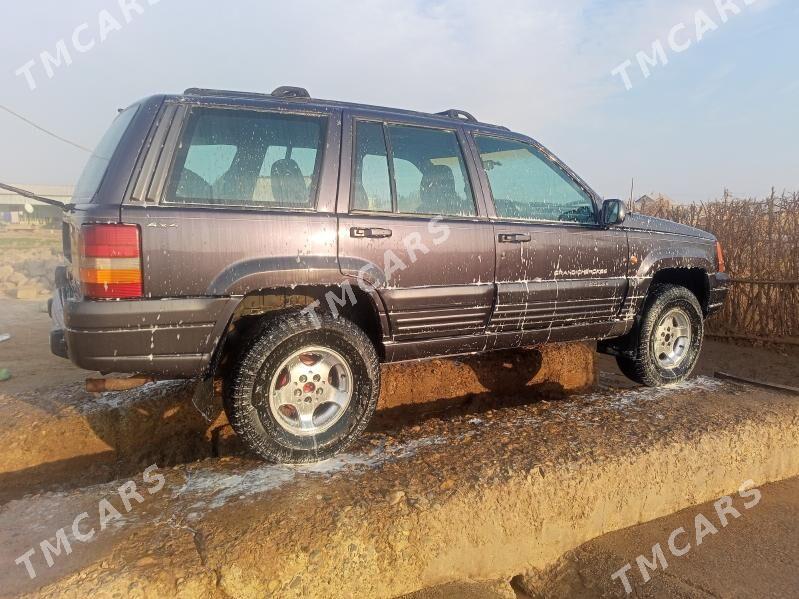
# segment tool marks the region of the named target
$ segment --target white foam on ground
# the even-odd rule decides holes
[[[173,493],[172,498],[198,498],[190,507],[194,519],[199,517],[197,510],[219,508],[234,499],[243,499],[270,491],[306,476],[329,477],[341,471],[362,468],[366,469],[378,467],[392,461],[412,457],[421,448],[442,444],[447,441],[444,437],[436,436],[417,439],[390,447],[378,446],[372,453],[360,455],[345,453],[324,461],[306,465],[283,465],[265,464],[240,472],[222,472],[212,469],[202,469],[188,473],[184,485]]]
[[[588,401],[607,400],[607,405],[614,408],[625,408],[640,402],[654,401],[677,392],[696,391],[713,391],[726,386],[724,382],[707,376],[697,376],[697,377],[679,382],[658,387],[642,387],[613,393],[607,392],[594,393],[582,398]]]
[[[140,387],[126,391],[103,392],[94,397],[92,401],[79,403],[78,409],[85,414],[105,410],[117,409],[128,405],[132,405],[141,401],[160,397],[166,394],[177,392],[186,385],[186,381],[162,380],[144,384]]]

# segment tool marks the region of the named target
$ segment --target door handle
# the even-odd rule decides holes
[[[498,236],[498,243],[517,243],[530,242],[532,237],[529,234],[517,233],[500,233]]]
[[[387,238],[392,236],[392,232],[390,229],[380,228],[351,227],[350,232],[350,236],[354,238]]]

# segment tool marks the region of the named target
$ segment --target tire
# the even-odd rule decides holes
[[[685,380],[693,371],[701,351],[704,330],[703,313],[696,296],[685,287],[671,284],[658,284],[651,289],[637,330],[634,357],[618,356],[617,362],[623,374],[635,382],[651,387],[656,387]]]
[[[624,375],[629,379],[638,384],[644,384],[643,381],[638,374],[636,365],[636,361],[625,356],[616,356],[616,361],[619,368]]]
[[[248,449],[267,461],[278,463],[306,463],[328,459],[341,451],[364,430],[376,409],[380,385],[380,369],[374,346],[362,330],[348,320],[321,315],[317,317],[297,314],[279,317],[269,323],[245,345],[226,380],[224,395],[225,410],[234,429]]]

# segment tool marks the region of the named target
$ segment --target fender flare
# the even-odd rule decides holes
[[[229,296],[239,298],[236,305],[246,296],[251,293],[273,289],[291,289],[307,287],[339,287],[345,284],[355,285],[369,297],[372,308],[377,315],[382,338],[386,338],[390,335],[389,322],[385,305],[377,289],[384,281],[382,270],[374,264],[360,260],[359,272],[368,272],[372,275],[361,283],[361,279],[341,272],[337,258],[333,256],[297,256],[263,257],[244,260],[233,264],[217,275],[208,287],[208,294],[216,296]]]

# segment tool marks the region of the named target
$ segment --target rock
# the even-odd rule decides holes
[[[0,281],[5,281],[10,276],[14,273],[13,267],[7,264],[2,264],[4,265],[0,265]]]
[[[393,506],[401,502],[405,497],[405,492],[400,490],[401,491],[396,491],[389,494],[388,499],[389,505]]]
[[[154,557],[150,556],[146,556],[139,559],[136,563],[136,565],[142,567],[154,565],[158,562]]]
[[[15,297],[18,299],[35,299],[38,297],[40,289],[35,286],[23,286],[16,289]]]
[[[20,272],[15,272],[8,276],[7,280],[15,285],[20,286],[24,285],[28,280],[26,276]]]

